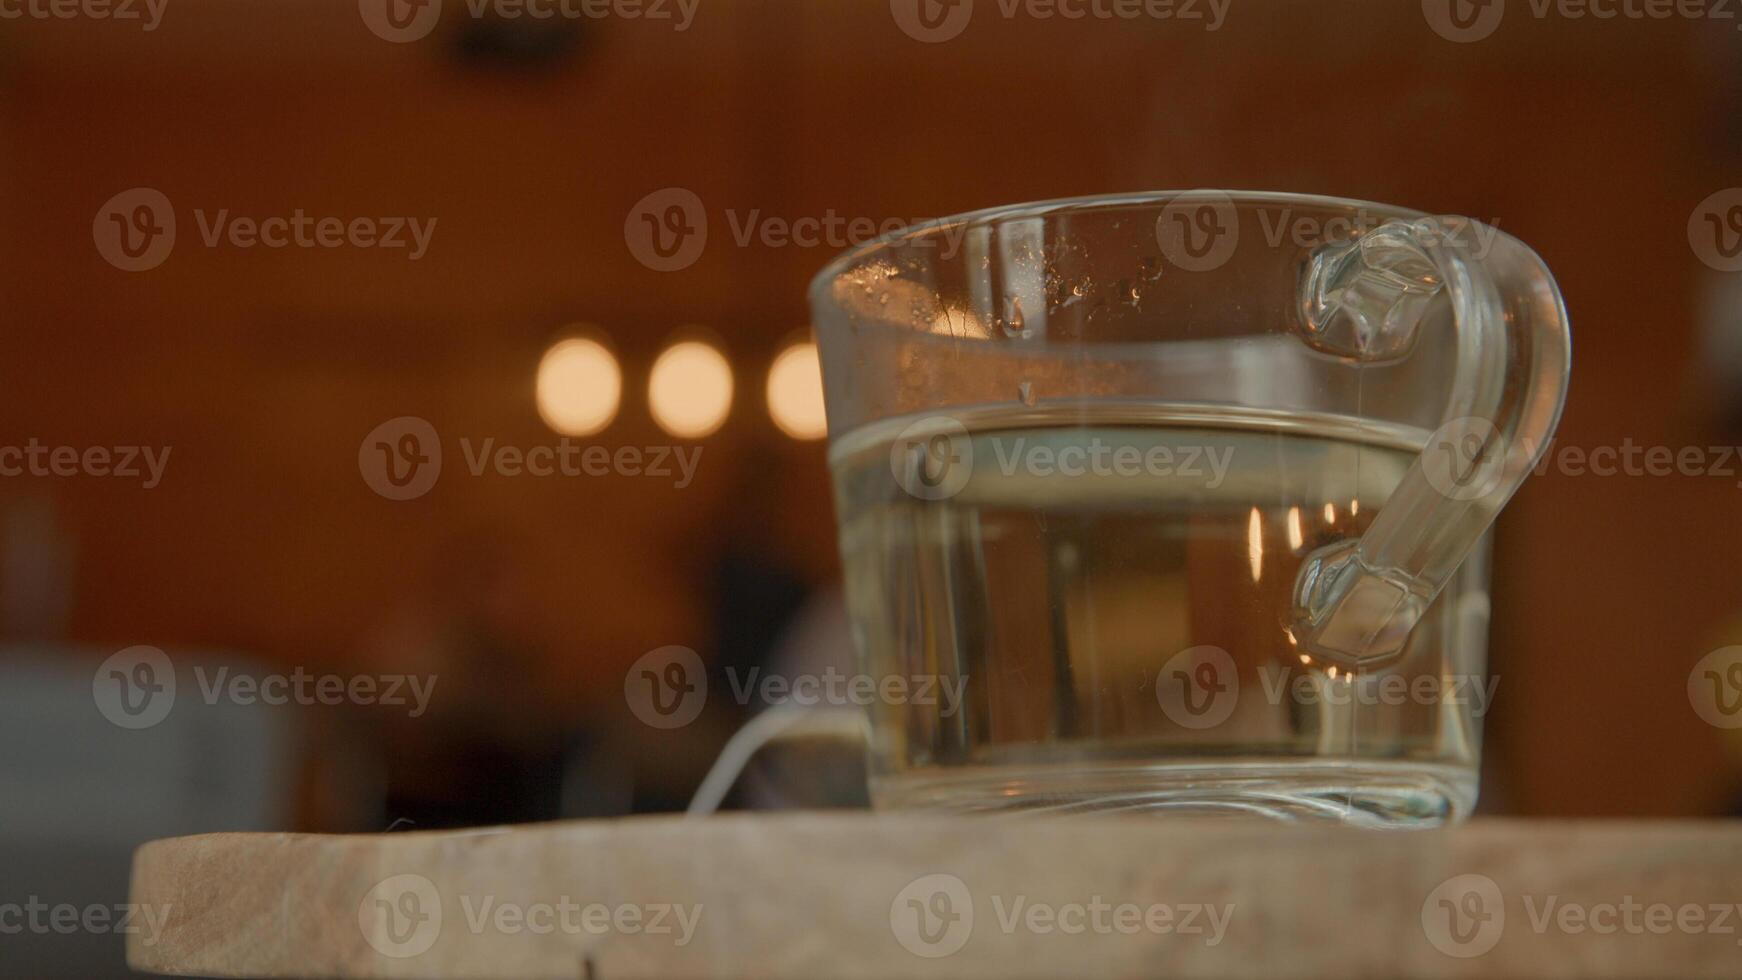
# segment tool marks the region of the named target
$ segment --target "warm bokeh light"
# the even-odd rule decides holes
[[[606,428],[616,415],[621,397],[621,375],[615,356],[601,342],[585,338],[570,338],[554,344],[542,357],[536,378],[536,402],[539,413],[549,427],[562,435],[583,436],[594,434]]]
[[[651,413],[662,429],[676,438],[694,439],[710,435],[722,425],[730,411],[734,388],[733,372],[725,356],[711,345],[697,341],[686,341],[671,346],[660,355],[653,366],[648,383],[648,396]]]
[[[1258,508],[1254,507],[1250,513],[1248,525],[1248,556],[1253,582],[1259,582],[1262,576],[1263,554],[1262,521]]]
[[[801,440],[813,440],[823,437],[827,431],[820,366],[817,349],[813,343],[801,342],[786,348],[775,359],[768,374],[767,395],[769,412],[776,425],[790,437]]]
[[[1297,551],[1303,546],[1304,540],[1301,511],[1299,507],[1291,507],[1287,516],[1287,528],[1288,540],[1290,548]]]

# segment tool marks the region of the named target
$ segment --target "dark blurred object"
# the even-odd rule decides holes
[[[368,659],[389,672],[404,672],[432,679],[434,685],[427,713],[416,718],[400,711],[380,711],[369,716],[384,748],[385,820],[428,829],[554,820],[562,815],[563,784],[577,726],[564,699],[540,676],[540,656],[522,630],[522,572],[495,532],[479,531],[453,539],[420,593],[409,596],[377,629]]]
[[[535,19],[527,17],[505,18],[497,14],[475,18],[464,18],[453,39],[453,49],[461,66],[507,71],[547,71],[578,61],[589,37],[588,21],[562,18]]]

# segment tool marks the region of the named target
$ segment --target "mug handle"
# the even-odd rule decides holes
[[[1564,404],[1571,359],[1565,304],[1550,272],[1534,252],[1515,238],[1460,216],[1388,222],[1351,243],[1329,246],[1307,263],[1302,285],[1303,332],[1311,346],[1363,362],[1387,360],[1406,354],[1437,293],[1446,295],[1456,333],[1456,373],[1442,421],[1360,539],[1331,545],[1308,556],[1295,582],[1293,635],[1300,646],[1334,662],[1360,667],[1375,664],[1400,654],[1414,627],[1545,451]]]

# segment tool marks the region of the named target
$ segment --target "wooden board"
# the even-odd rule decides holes
[[[1385,833],[1272,824],[1123,818],[1037,819],[785,814],[583,822],[467,832],[365,836],[217,835],[152,842],[136,852],[131,896],[145,925],[129,938],[129,962],[139,971],[198,976],[496,978],[927,978],[1119,977],[1140,978],[1738,977],[1742,967],[1742,826],[1716,823],[1573,823],[1486,821],[1447,831]]]

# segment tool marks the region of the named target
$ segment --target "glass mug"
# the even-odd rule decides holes
[[[1571,352],[1561,297],[1545,265],[1521,242],[1479,223],[1360,202],[1292,195],[1197,191],[1080,199],[1001,208],[911,227],[841,255],[815,277],[810,295],[822,366],[848,610],[863,668],[881,684],[871,711],[870,787],[877,806],[986,810],[1237,813],[1391,826],[1428,826],[1467,816],[1476,799],[1481,720],[1496,690],[1486,674],[1489,526],[1546,446],[1564,401]]]

